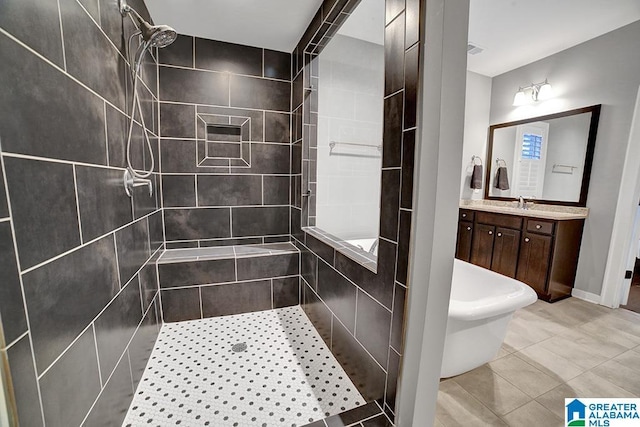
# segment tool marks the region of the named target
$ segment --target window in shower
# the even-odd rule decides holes
[[[383,129],[384,69],[384,21],[385,5],[384,0],[362,0],[313,61],[311,68],[314,74],[311,85],[317,96],[317,157],[315,179],[311,170],[309,181],[315,184],[315,230],[326,235],[347,249],[346,254],[358,261],[375,265],[380,213],[381,165]]]

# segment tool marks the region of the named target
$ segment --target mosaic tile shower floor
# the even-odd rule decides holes
[[[239,426],[300,426],[363,405],[365,401],[334,357],[300,307],[295,306],[273,310],[168,324],[164,325],[126,417],[123,426]]]

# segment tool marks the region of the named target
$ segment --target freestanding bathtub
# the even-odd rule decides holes
[[[443,360],[441,370],[441,378],[451,377],[471,370],[493,359],[503,343],[509,322],[516,310],[534,303],[537,298],[536,293],[527,285],[521,282],[455,258],[454,263],[451,296],[447,325]]]

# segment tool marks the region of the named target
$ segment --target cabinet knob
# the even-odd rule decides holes
[[[471,229],[471,227],[468,226],[467,229],[469,232]]]
[[[524,239],[525,242],[529,242],[530,240],[528,237]]]
[[[542,227],[542,225],[538,224],[534,227],[537,229],[541,229]]]
[[[502,235],[503,234],[499,232],[498,234],[497,232],[497,237],[501,237]]]
[[[488,231],[488,234],[491,235],[493,234],[493,231]]]
[[[462,216],[464,218],[466,218],[467,214],[465,213],[463,213]]]

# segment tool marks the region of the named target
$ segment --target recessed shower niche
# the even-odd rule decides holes
[[[215,114],[197,114],[197,133],[198,137],[197,154],[198,166],[216,166],[251,167],[251,117],[246,117]]]

